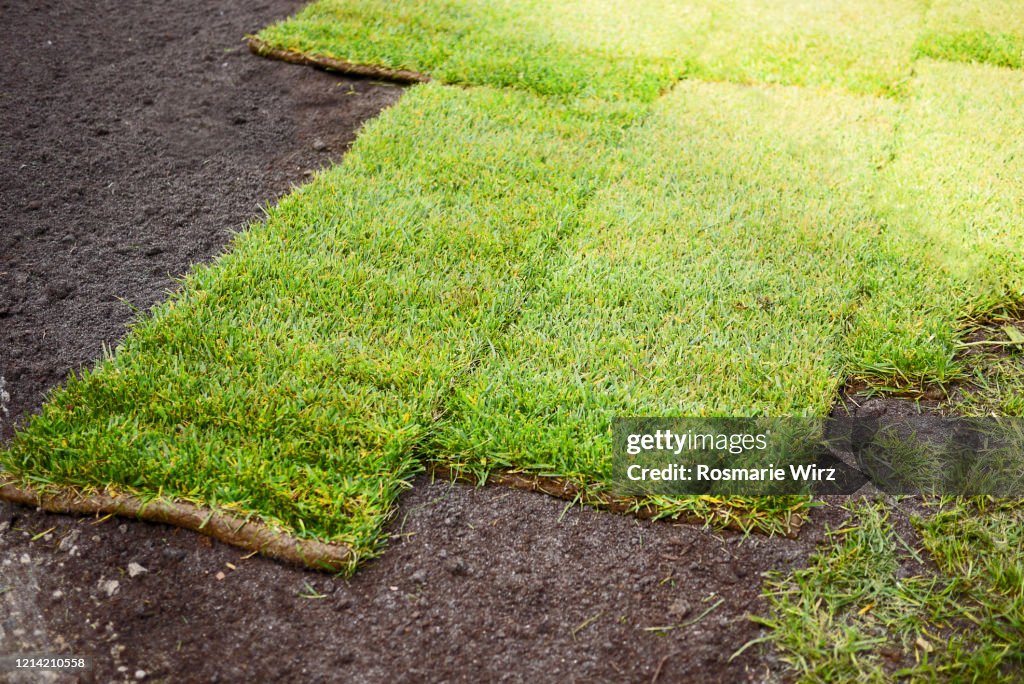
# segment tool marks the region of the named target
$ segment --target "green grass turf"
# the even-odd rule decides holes
[[[854,320],[845,356],[851,370],[878,385],[903,386],[945,382],[964,377],[964,370],[954,354],[965,316],[997,313],[1007,304],[1024,302],[1024,233],[1020,229],[1024,215],[1024,137],[1024,73],[1013,70],[924,60],[917,64],[917,74],[897,119],[891,159],[879,173],[876,222],[890,246],[889,265],[881,265],[878,278],[868,284]],[[987,409],[998,410],[999,399]]]
[[[270,210],[267,220],[239,236],[228,255],[190,275],[178,293],[136,326],[116,354],[51,397],[43,412],[0,457],[0,465],[35,482],[96,486],[112,483],[129,490],[180,497],[262,516],[302,535],[346,542],[362,556],[374,551],[392,501],[407,478],[421,466],[415,451],[448,389],[501,333],[562,233],[571,230],[581,206],[597,184],[603,167],[597,161],[633,116],[629,109],[571,110],[516,91],[462,90],[432,86],[416,89],[366,129],[342,165],[324,173]]]
[[[1002,67],[1024,68],[1024,11],[1019,0],[989,0],[966,2],[959,0],[933,0],[928,11],[925,30],[918,40],[916,48],[919,55],[943,60],[986,63]]]
[[[879,242],[871,208],[874,169],[886,158],[896,108],[889,101],[834,94],[822,95],[796,88],[759,88],[717,83],[684,82],[663,100],[621,153],[622,173],[598,193],[583,215],[581,228],[561,245],[543,284],[524,305],[523,312],[469,380],[455,389],[451,412],[456,418],[437,435],[439,451],[464,464],[484,459],[519,468],[599,479],[611,472],[611,419],[618,415],[824,415],[843,376],[838,354],[858,288],[873,270],[872,258],[888,246]]]
[[[304,8],[296,16],[263,30],[258,36],[276,48],[319,54],[354,62],[417,70],[449,83],[521,87],[545,94],[652,100],[683,75],[713,80],[845,87],[860,93],[897,94],[910,73],[914,43],[924,16],[919,0],[787,0],[767,4],[750,0],[639,0],[624,3],[607,0],[432,0],[414,3],[397,3],[380,0],[320,0]]]
[[[624,172],[593,198],[575,235],[564,241],[547,277],[489,357],[452,395],[451,421],[436,434],[437,451],[461,465],[501,465],[592,479],[609,476],[611,418],[623,415],[823,415],[829,411],[839,384],[852,375],[881,387],[920,388],[969,376],[956,354],[962,318],[1023,299],[1021,205],[1024,200],[1024,143],[1013,131],[1024,130],[1024,73],[985,67],[923,62],[907,103],[898,105],[886,100],[786,88],[754,88],[717,83],[684,82],[663,100],[621,153]],[[1021,396],[1012,361],[1001,364],[1004,378],[960,407],[968,412],[1014,412]]]
[[[802,682],[844,682],[935,681],[1018,682],[1024,668],[1024,509],[1018,503],[946,501],[930,516],[913,520],[919,539],[893,529],[885,504],[854,505],[850,522],[830,534],[830,543],[803,568],[786,577],[776,575],[765,587],[772,609],[768,617],[760,620],[769,628],[768,637]]]

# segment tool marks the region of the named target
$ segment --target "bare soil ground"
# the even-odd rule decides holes
[[[43,652],[91,656],[97,661],[93,673],[56,681],[240,682],[245,681],[767,681],[777,677],[778,663],[756,646],[730,662],[729,656],[760,631],[746,616],[764,609],[759,595],[762,573],[801,565],[839,509],[820,508],[797,540],[742,536],[579,509],[540,494],[433,483],[422,477],[401,501],[386,554],[347,580],[285,566],[174,528],[131,521],[74,518],[0,504],[0,655]],[[0,438],[10,438],[14,422],[38,410],[45,392],[116,344],[135,314],[162,298],[176,275],[223,250],[232,232],[258,216],[260,207],[344,152],[362,122],[399,98],[402,89],[262,60],[245,51],[241,37],[300,6],[290,0],[214,3],[184,0],[155,3],[133,0],[0,2],[7,34],[0,44],[0,217],[0,373],[10,397],[6,419],[0,414]],[[30,674],[0,673],[0,680],[35,681]]]

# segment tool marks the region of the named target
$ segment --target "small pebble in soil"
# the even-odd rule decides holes
[[[164,557],[174,561],[181,561],[185,559],[188,553],[182,549],[170,547],[163,549],[162,554]]]
[[[134,674],[135,679],[140,681],[146,678],[147,676],[147,672],[143,670],[139,669]]]
[[[453,575],[458,576],[464,576],[469,574],[468,568],[464,562],[460,559],[452,559],[444,564],[447,571]]]
[[[322,152],[328,149],[328,145],[322,140],[318,139],[313,142],[313,148],[315,151]]]
[[[678,599],[670,604],[668,611],[668,615],[675,620],[681,620],[687,617],[691,611],[691,607],[688,601],[682,599]]]
[[[148,569],[141,565],[132,561],[128,566],[127,569],[130,578],[135,578],[139,576],[148,572]]]

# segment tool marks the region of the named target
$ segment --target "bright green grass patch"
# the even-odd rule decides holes
[[[985,314],[1003,305],[1024,303],[1024,153],[1024,73],[995,67],[921,61],[909,96],[901,108],[891,162],[880,172],[878,200],[879,223],[897,259],[865,293],[863,307],[870,315],[856,315],[846,354],[849,367],[873,381],[898,385],[956,380],[963,369],[954,360],[958,329],[964,316]]]
[[[415,89],[365,130],[344,163],[284,199],[261,224],[238,237],[229,254],[189,275],[180,291],[134,328],[116,355],[53,395],[43,411],[0,457],[1,466],[38,484],[106,485],[188,499],[258,515],[298,534],[346,542],[359,554],[373,553],[393,500],[411,474],[422,467],[415,450],[435,418],[443,396],[515,314],[553,245],[569,230],[601,175],[599,159],[635,114],[628,109],[572,110],[517,91],[461,90],[430,86]]]
[[[809,566],[785,578],[777,576],[765,586],[773,611],[761,622],[771,629],[766,639],[780,649],[781,655],[803,682],[887,682],[904,676],[914,681],[1020,681],[1024,668],[1024,511],[1019,504],[948,502],[933,516],[913,522],[921,535],[920,549],[900,537],[888,520],[888,509],[879,503],[852,508],[853,516],[843,529],[831,533],[831,543],[811,559]]]
[[[1024,68],[1024,8],[1018,0],[933,0],[926,21],[926,29],[917,42],[916,49],[919,55],[944,60],[964,62],[981,62],[1003,67]]]
[[[559,248],[545,281],[470,379],[454,389],[450,412],[455,418],[436,435],[439,452],[464,466],[485,463],[601,480],[610,474],[613,416],[762,415],[825,415],[844,374],[838,356],[863,281],[873,279],[890,243],[880,239],[873,211],[874,170],[887,158],[896,108],[890,101],[801,90],[684,82],[658,104],[656,112],[621,153],[625,171],[595,197],[583,216],[581,230]]]
[[[433,438],[440,457],[468,468],[509,467],[599,481],[607,480],[611,463],[610,428],[614,416],[725,415],[823,415],[830,410],[838,384],[853,374],[880,385],[904,388],[963,378],[964,369],[956,357],[959,328],[965,316],[1023,298],[1024,234],[1020,232],[1024,151],[1013,131],[1024,130],[1024,80],[1020,73],[985,67],[924,63],[908,103],[802,90],[684,82],[658,104],[652,118],[634,134],[619,156],[624,172],[594,197],[575,236],[567,236],[541,287],[474,374],[452,392],[449,420]],[[987,402],[1014,416],[1021,384],[1008,374],[1019,366],[1005,363],[1004,377]]]
[[[844,87],[861,93],[897,94],[910,71],[914,42],[922,17],[918,0],[836,0],[824,3],[810,0],[786,0],[768,5],[750,0],[682,0],[640,0],[625,3],[608,0],[431,0],[415,3],[343,0],[318,0],[290,19],[261,31],[259,37],[274,47],[324,55],[349,61],[424,72],[449,83],[523,87],[544,94],[652,100],[683,75],[709,79]]]
[[[763,2],[759,0],[731,0],[727,2],[707,2],[715,9],[705,46],[696,59],[692,75],[699,78],[747,83],[771,83],[844,88],[856,93],[896,96],[901,94],[911,73],[914,40],[921,26],[921,3],[916,0],[885,2],[857,0],[786,0],[782,2]]]

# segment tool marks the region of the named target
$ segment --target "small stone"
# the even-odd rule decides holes
[[[140,575],[147,573],[148,569],[141,565],[132,561],[128,566],[127,569],[130,578],[135,578]]]
[[[226,576],[224,572],[220,571],[218,571],[215,576],[215,578],[219,581],[225,579]]]
[[[134,674],[134,679],[141,681],[147,677],[147,672],[143,670],[139,669]]]
[[[59,600],[63,597],[64,593],[60,590],[55,590],[52,594],[52,598],[55,600]]]
[[[668,611],[668,615],[675,620],[680,620],[686,618],[691,611],[691,607],[688,601],[682,599],[678,599],[670,604]]]
[[[427,580],[427,576],[424,570],[421,569],[414,572],[411,576],[411,580],[416,583],[425,583]]]
[[[328,149],[328,145],[323,141],[318,139],[313,142],[313,150],[320,152],[324,151]]]
[[[70,552],[75,546],[74,542],[80,534],[78,530],[73,530],[61,539],[57,546],[58,549],[65,552]]]
[[[29,555],[27,554],[22,554],[19,559],[22,564],[27,564],[31,563],[31,559]]]
[[[464,562],[460,559],[452,559],[444,564],[446,570],[453,575],[458,576],[464,576],[469,574],[468,568]]]
[[[119,582],[116,580],[111,580],[103,581],[101,580],[99,584],[99,588],[106,593],[109,598],[119,591]]]
[[[715,572],[714,572],[716,579],[725,584],[735,584],[739,579],[730,565],[723,563],[716,566]]]
[[[166,558],[170,560],[179,562],[183,560],[187,557],[187,553],[185,550],[173,547],[167,547],[162,550],[162,555]]]
[[[37,211],[42,208],[42,203],[39,201],[32,201],[25,205],[26,210],[31,211]]]

